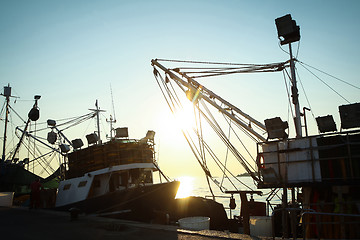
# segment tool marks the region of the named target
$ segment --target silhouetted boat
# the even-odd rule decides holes
[[[169,181],[167,177],[161,172],[155,160],[154,139],[155,131],[148,131],[145,137],[141,139],[128,139],[128,128],[117,128],[115,137],[111,138],[108,142],[102,143],[97,134],[93,133],[86,136],[89,146],[82,149],[83,144],[81,139],[71,140],[71,146],[67,145],[62,145],[63,151],[67,151],[72,147],[74,151],[67,153],[67,168],[65,172],[65,179],[60,182],[57,195],[55,209],[68,211],[67,210],[76,208],[80,212],[96,214],[124,214],[138,220],[149,220],[157,212],[167,211],[170,203],[175,197],[180,183],[177,181]],[[153,171],[159,171],[167,181],[163,183],[153,183]],[[96,104],[95,114],[98,119],[99,116],[99,109]]]

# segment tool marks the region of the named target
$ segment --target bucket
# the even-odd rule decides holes
[[[208,217],[203,217],[200,216],[196,217],[191,217],[183,218],[178,220],[180,227],[181,228],[189,230],[209,230],[210,226],[210,218]]]
[[[14,192],[0,192],[0,206],[5,207],[11,207],[13,203],[13,200]]]
[[[250,216],[249,225],[250,223],[250,235],[255,236],[260,236],[271,237],[272,235],[272,224],[271,217],[267,216]]]

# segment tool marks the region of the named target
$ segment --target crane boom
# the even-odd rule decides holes
[[[164,71],[168,76],[176,82],[188,88],[191,92],[195,93],[198,90],[201,94],[201,98],[207,102],[238,124],[254,137],[257,142],[262,142],[267,140],[263,135],[266,131],[265,125],[250,116],[242,111],[238,108],[214,93],[210,90],[203,86],[194,79],[179,71],[175,71],[175,69],[168,69],[159,63],[157,59],[152,59],[152,65],[157,67]],[[256,125],[260,130],[256,131],[252,126]],[[223,106],[220,106],[215,100],[219,101]],[[177,76],[180,75],[188,81],[183,80],[181,77]],[[229,112],[228,109],[232,109],[232,113]],[[239,115],[243,117],[244,118],[240,118]]]

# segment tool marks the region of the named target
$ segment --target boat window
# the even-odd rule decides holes
[[[72,184],[65,184],[63,188],[63,190],[67,190],[70,189],[71,185]]]
[[[120,186],[124,186],[126,187],[129,181],[129,177],[128,172],[124,172],[120,174],[120,180],[119,178],[120,182]]]
[[[109,191],[111,192],[115,191],[118,187],[120,183],[119,182],[119,174],[117,173],[115,173],[111,175],[109,182]]]
[[[82,187],[86,186],[87,182],[88,181],[81,181],[78,185],[78,187]]]
[[[139,181],[140,174],[140,170],[138,169],[131,169],[130,171],[131,183],[138,183]]]
[[[153,182],[152,177],[152,171],[144,171],[143,175],[144,173],[144,182],[147,183],[151,183]]]

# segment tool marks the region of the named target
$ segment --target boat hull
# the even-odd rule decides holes
[[[141,215],[142,220],[150,220],[154,211],[167,211],[171,206],[175,198],[180,182],[176,181],[171,182],[154,184],[125,189],[126,190],[119,190],[95,197],[58,207],[54,208],[57,210],[64,211],[68,211],[72,208],[77,208],[81,213],[102,215],[103,214],[121,212],[131,212],[131,215]]]

